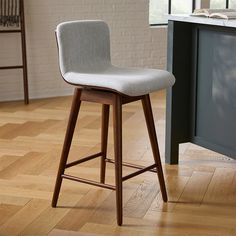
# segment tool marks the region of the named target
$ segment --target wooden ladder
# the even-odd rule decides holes
[[[19,29],[7,30],[0,30],[0,33],[6,34],[11,33],[20,33],[21,35],[21,39],[22,57],[22,65],[8,66],[0,66],[0,70],[21,69],[22,69],[23,73],[23,77],[24,93],[24,100],[25,104],[28,104],[29,102],[28,83],[27,64],[26,44],[25,29],[25,23],[24,8],[24,4],[23,0],[19,0],[20,8],[20,27]]]

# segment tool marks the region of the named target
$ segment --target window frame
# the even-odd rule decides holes
[[[171,14],[172,6],[171,1],[172,3],[172,0],[168,0],[168,14]],[[164,26],[168,25],[168,21],[167,23],[162,23],[148,24],[151,26]],[[192,0],[192,13],[195,9],[196,3],[196,0]],[[230,0],[225,0],[226,2],[226,8],[229,8],[229,4]]]

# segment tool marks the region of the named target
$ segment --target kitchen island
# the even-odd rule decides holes
[[[189,142],[196,144],[236,159],[236,20],[225,20],[183,15],[170,15],[168,22],[168,46],[167,67],[168,71],[172,72],[176,78],[176,82],[174,86],[167,91],[166,137],[166,163],[173,164],[178,164],[179,158],[179,144]]]

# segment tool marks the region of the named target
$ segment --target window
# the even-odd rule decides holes
[[[226,0],[211,0],[210,3],[210,8],[225,8],[226,6]]]
[[[230,1],[229,2],[229,8],[236,9],[236,0],[232,0]]]
[[[195,7],[195,2],[198,0],[150,0],[150,2],[149,9],[150,7],[149,21],[150,25],[166,25],[167,23],[167,15],[172,13],[173,14],[191,14]],[[212,8],[232,8],[236,9],[236,0],[209,0],[209,7]]]
[[[149,6],[150,10],[149,21],[151,25],[162,25],[167,24],[167,15],[172,13],[173,14],[188,14],[192,13],[193,10],[195,5],[195,0],[150,0],[150,4]]]
[[[210,3],[210,8],[234,8],[232,9],[236,8],[236,0],[211,0]]]
[[[164,0],[150,0],[149,8],[149,23],[152,25],[159,24],[166,24],[167,22],[166,16],[168,12],[168,1]]]

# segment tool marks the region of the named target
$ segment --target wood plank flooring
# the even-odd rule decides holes
[[[231,236],[236,235],[236,161],[224,156],[188,143],[180,146],[180,165],[164,165],[165,106],[165,96],[164,91],[151,95],[154,114],[169,197],[169,202],[165,205],[162,200],[156,174],[152,173],[145,173],[124,183],[124,224],[121,228],[116,225],[115,195],[113,191],[98,188],[64,180],[58,206],[56,209],[51,208],[50,204],[70,107],[72,97],[65,97],[37,100],[33,100],[27,107],[21,102],[0,103],[0,236],[29,235],[69,236],[132,235],[166,235],[175,236],[184,235]],[[125,105],[123,111],[123,130],[124,160],[143,165],[153,164],[153,160],[141,104],[141,102]],[[100,147],[100,140],[101,106],[85,102],[82,106],[70,156],[71,161],[99,151]],[[99,180],[99,158],[69,169],[68,173],[95,180]],[[110,119],[109,134],[108,157],[113,158],[112,118]],[[106,183],[114,183],[114,166],[108,163],[107,168]],[[124,174],[129,173],[134,170],[124,167]]]

